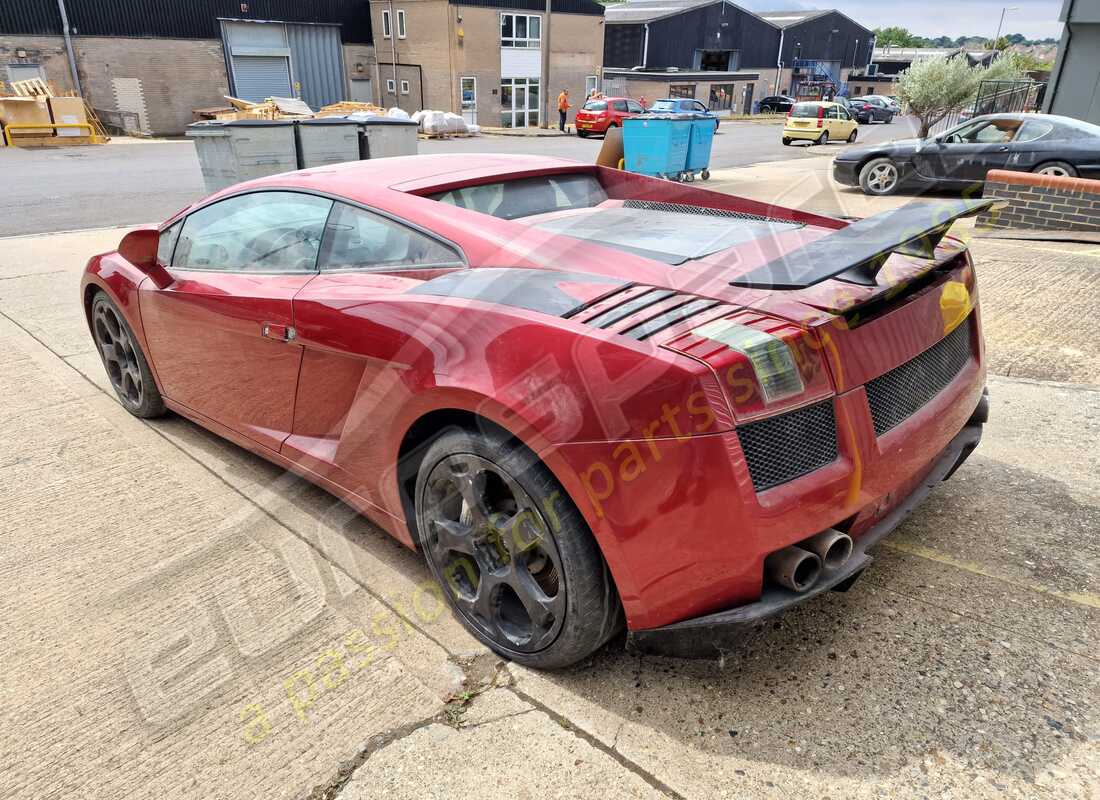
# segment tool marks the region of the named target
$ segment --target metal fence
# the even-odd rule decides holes
[[[931,128],[931,133],[936,134],[974,117],[988,114],[1034,112],[1039,110],[1046,84],[1028,80],[1019,81],[999,80],[983,80],[980,84],[973,104],[968,108],[949,114]]]

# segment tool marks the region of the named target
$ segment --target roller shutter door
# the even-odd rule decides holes
[[[288,60],[284,57],[260,56],[233,56],[233,64],[235,96],[245,100],[261,102],[268,97],[292,97]]]

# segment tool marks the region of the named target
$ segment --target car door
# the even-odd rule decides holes
[[[628,110],[627,101],[623,99],[617,99],[610,102],[613,121],[621,127],[623,119],[628,115]]]
[[[390,422],[409,399],[404,385],[405,372],[418,354],[449,339],[440,337],[447,323],[439,319],[440,330],[428,332],[414,314],[419,310],[391,299],[443,271],[465,268],[465,260],[458,247],[415,227],[369,209],[337,201],[327,226],[319,258],[319,275],[293,299],[298,344],[304,348],[292,433],[282,449],[285,455],[373,505],[391,510],[380,492],[378,476],[393,465],[386,438]]]
[[[295,394],[302,349],[296,341],[292,299],[316,275],[316,259],[324,226],[333,202],[325,197],[288,191],[258,191],[227,198],[198,209],[164,233],[177,237],[167,268],[174,281],[163,289],[146,280],[141,286],[140,309],[152,360],[165,397],[269,449],[278,450],[291,429]]]

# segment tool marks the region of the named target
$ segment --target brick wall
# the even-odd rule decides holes
[[[1038,175],[1028,173],[994,170],[987,174],[983,196],[1007,201],[1003,209],[982,212],[977,219],[977,226],[985,228],[1036,230],[1089,231],[1100,232],[1100,180],[1094,180]]]
[[[223,96],[229,89],[222,45],[218,40],[149,39],[76,36],[72,39],[84,96],[93,107],[129,111],[139,114],[146,132],[155,135],[179,135],[192,120],[193,108],[226,105]],[[73,89],[62,37],[0,36],[0,63],[38,63],[61,90]],[[18,50],[25,50],[27,55],[21,59],[15,55]],[[6,68],[0,78],[7,81]]]

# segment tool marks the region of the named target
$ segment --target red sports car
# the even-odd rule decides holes
[[[637,647],[686,655],[717,654],[734,645],[746,626],[826,590],[845,590],[871,561],[866,553],[977,446],[987,414],[984,357],[974,272],[967,249],[945,233],[953,220],[984,208],[990,201],[950,200],[913,205],[862,221],[847,222],[609,169],[552,158],[461,155],[380,159],[273,176],[226,189],[151,227],[126,234],[118,250],[91,258],[82,282],[82,303],[109,377],[125,409],[144,418],[170,409],[329,490],[424,556],[454,612],[475,636],[502,655],[528,665],[560,668],[590,654],[625,626]]]

